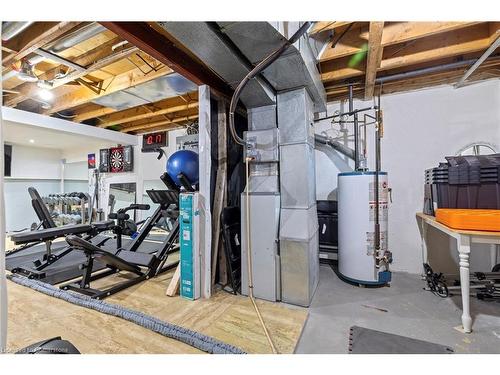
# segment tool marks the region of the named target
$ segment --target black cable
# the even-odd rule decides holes
[[[337,45],[347,32],[351,29],[354,24],[355,23],[351,23],[341,34],[334,43],[333,41],[332,44],[331,48],[333,48]]]
[[[229,112],[229,125],[231,136],[237,144],[244,146],[246,143],[236,132],[235,128],[234,117],[236,109],[241,93],[249,81],[279,58],[284,51],[291,45],[295,43],[307,30],[310,26],[310,22],[305,22],[292,37],[288,40],[279,48],[266,57],[249,72],[238,85],[232,97]]]

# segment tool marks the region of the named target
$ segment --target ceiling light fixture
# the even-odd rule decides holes
[[[41,99],[45,101],[49,101],[53,100],[54,96],[53,92],[50,91],[46,89],[41,89],[38,91],[38,95],[40,98]]]
[[[34,139],[29,139],[29,143],[35,143]]]
[[[51,81],[45,80],[40,80],[36,83],[39,88],[48,90],[53,88],[53,83]]]

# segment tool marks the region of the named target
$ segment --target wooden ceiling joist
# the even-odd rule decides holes
[[[74,71],[68,74],[63,78],[55,80],[52,89],[54,89],[75,80],[81,78],[116,62],[138,51],[137,47],[130,46],[120,51],[102,56],[100,60],[94,61],[97,57],[102,55],[107,49],[103,50],[101,45],[96,50],[91,50],[80,57],[76,58],[74,62],[85,67],[83,71]],[[20,93],[8,101],[7,105],[12,107],[23,101],[34,96],[39,89],[36,83],[25,83],[16,89]],[[54,74],[59,71],[61,67],[57,67],[39,76],[39,79],[43,80],[53,78]],[[89,64],[84,64],[90,61],[93,61]]]
[[[154,117],[157,116],[156,111],[187,104],[197,102],[198,98],[198,94],[196,90],[182,95],[163,99],[155,102],[125,109],[118,111],[111,108],[100,106],[96,109],[97,104],[91,103],[92,108],[75,108],[75,112],[77,116],[74,121],[80,122],[81,121],[92,118],[99,118],[100,124],[114,122],[117,124],[131,122],[126,120],[133,117],[132,121],[136,121],[141,119]],[[164,114],[160,114],[160,116],[165,116]],[[141,116],[137,118],[136,116]]]
[[[309,32],[310,36],[318,33],[327,31],[334,30],[341,27],[346,26],[352,23],[353,22],[343,21],[319,21],[314,24],[314,25]]]
[[[23,82],[14,74],[4,81],[4,89],[10,89],[3,98],[6,105],[49,115],[67,110],[74,114],[73,121],[80,122],[92,119],[91,124],[103,128],[111,128],[134,134],[150,131],[178,129],[197,119],[198,106],[196,92],[184,97],[176,97],[121,110],[96,104],[94,100],[126,89],[176,71],[196,84],[206,84],[223,96],[231,96],[232,88],[157,23],[153,22],[102,22],[108,29],[90,42],[71,48],[37,64],[33,70],[40,80],[56,82],[52,90],[55,96],[52,108],[43,110],[38,99],[39,89],[35,83]],[[322,39],[331,36],[331,41],[321,56],[319,66],[328,101],[340,100],[347,97],[346,83],[354,84],[354,97],[370,99],[379,88],[377,78],[392,77],[382,85],[382,93],[392,93],[457,82],[471,64],[488,49],[500,34],[500,22],[368,22],[323,21],[314,23],[309,35]],[[72,22],[35,22],[20,34],[2,44],[4,74],[13,69],[11,63],[32,55],[42,48],[50,51],[50,44],[88,23]],[[500,59],[495,56],[484,61],[468,79],[472,82],[500,76]],[[434,67],[443,67],[438,73]]]
[[[186,127],[186,126],[182,124],[177,124],[173,125],[165,125],[154,128],[145,129],[132,132],[133,135],[140,135],[146,133],[156,132],[163,131],[170,131],[187,128]]]
[[[86,120],[94,118],[98,118],[115,112],[117,111],[113,108],[107,107],[103,107],[96,109],[92,110],[88,110],[77,114],[73,119],[74,122],[82,122]]]
[[[456,82],[463,74],[467,68],[465,65],[464,67],[436,73],[385,83],[382,87],[382,93],[387,94],[413,90],[444,84],[451,84]],[[475,73],[470,80],[472,82],[480,79],[500,77],[500,61],[493,61],[489,62],[485,62]],[[348,87],[344,85],[343,87],[339,86],[326,89],[327,98],[331,101],[335,101],[347,99]],[[360,85],[354,86],[354,96],[362,99],[364,92],[364,87]]]
[[[384,48],[382,60],[378,71],[384,71],[440,59],[447,57],[451,57],[484,50],[488,48],[490,37],[489,28],[487,24],[480,24],[465,29],[416,40],[407,48],[397,45]],[[323,72],[322,77],[323,82],[341,80],[361,76],[365,73],[366,64],[362,61],[357,67],[348,67],[349,63],[348,57],[327,62],[322,69]]]
[[[455,56],[483,50],[489,47],[489,33],[487,25],[481,24],[470,28],[466,30],[462,30],[452,33],[448,33],[430,37],[426,39],[418,40],[411,44],[410,48],[401,50],[394,46],[384,49],[384,57],[380,69],[385,70],[392,69],[412,64],[417,64],[442,58]]]
[[[145,22],[102,22],[102,25],[156,59],[169,67],[176,72],[198,85],[206,84],[223,95],[230,96],[233,91],[228,84],[209,68],[201,61],[180,47],[176,41],[165,32],[160,32],[154,27]]]
[[[465,28],[475,24],[478,22],[394,22],[385,24],[383,36],[381,42],[382,48],[396,44],[407,42],[426,37]],[[332,47],[332,41],[321,56],[320,61],[323,62],[353,55],[362,52],[369,40],[369,27],[359,27],[353,29],[348,32]]]
[[[384,28],[384,22],[371,22],[369,28],[369,38],[367,58],[367,62],[365,84],[365,100],[372,99],[374,90],[375,82],[377,71],[380,66],[382,57],[383,50],[383,46],[381,44]]]
[[[6,42],[6,47],[19,52],[6,56],[2,61],[3,65],[16,62],[32,53],[38,49],[55,40],[67,32],[78,26],[81,22],[68,22],[37,22],[31,26],[11,42],[13,43]]]
[[[99,127],[103,128],[107,128],[111,126],[141,120],[182,111],[190,109],[198,108],[198,101],[195,102],[169,107],[137,114],[126,117],[119,118],[112,120],[106,121],[98,125]]]
[[[74,71],[63,78],[59,79],[54,82],[54,88],[61,86],[69,82],[76,80],[103,68],[131,55],[139,51],[138,47],[130,46],[123,49],[101,59],[102,60],[97,61],[89,66],[85,67],[85,71]]]
[[[162,126],[166,125],[165,126],[195,120],[198,118],[198,114],[186,115],[188,116],[177,117],[170,120],[161,120],[144,124],[126,127],[122,128],[121,131],[126,132],[134,132],[140,130],[148,130]]]

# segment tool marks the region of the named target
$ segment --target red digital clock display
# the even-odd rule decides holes
[[[143,151],[148,151],[157,149],[161,147],[165,147],[166,145],[166,132],[155,132],[157,133],[152,133],[144,134],[143,137]]]

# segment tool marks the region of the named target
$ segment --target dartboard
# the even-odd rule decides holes
[[[110,162],[111,172],[119,172],[123,171],[124,165],[124,156],[123,149],[122,147],[118,147],[116,148],[112,148],[110,151]]]

